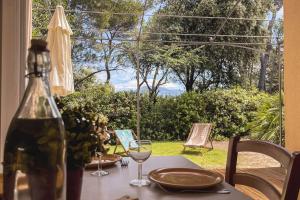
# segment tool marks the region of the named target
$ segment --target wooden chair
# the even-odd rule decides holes
[[[237,136],[230,139],[228,153],[226,169],[225,177],[225,181],[230,184],[234,186],[237,184],[248,186],[254,188],[263,193],[267,197],[272,200],[297,200],[299,191],[300,183],[300,152],[289,153],[288,151],[281,147],[277,145],[268,142],[260,141],[240,141],[240,137]],[[244,173],[237,173],[236,170],[238,152],[254,152],[259,153],[270,156],[276,160],[287,170],[287,174],[285,178],[283,189],[281,193],[270,183],[266,180],[252,174]]]
[[[119,153],[120,154],[128,154],[129,147],[129,143],[133,140],[136,140],[137,138],[133,130],[128,129],[126,130],[116,130],[114,131],[116,136],[117,142],[116,140],[116,145],[114,150],[114,154],[115,154],[118,146],[119,145],[121,144],[124,151]]]
[[[206,147],[206,145],[209,141],[212,149],[213,149],[213,146],[212,141],[210,136],[212,129],[212,124],[208,123],[194,123],[190,131],[187,141],[184,145],[184,152],[186,147]]]

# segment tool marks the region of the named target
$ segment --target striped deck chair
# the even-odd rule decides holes
[[[212,124],[208,123],[194,123],[189,134],[187,141],[184,145],[184,151],[186,147],[206,147],[206,144],[210,142],[211,149],[213,149],[213,146],[212,141],[210,137],[210,135],[212,128]]]
[[[127,130],[115,130],[116,138],[117,138],[117,142],[116,146],[114,150],[114,154],[115,154],[118,146],[120,144],[122,145],[124,152],[120,152],[121,154],[123,153],[127,154],[129,149],[129,143],[137,138],[134,133],[133,130],[129,130],[129,129]]]

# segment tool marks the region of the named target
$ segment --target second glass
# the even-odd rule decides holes
[[[103,170],[102,167],[102,156],[103,156],[102,152],[95,151],[95,156],[98,157],[97,166],[97,171],[91,173],[91,175],[96,176],[105,176],[109,174],[109,172]]]
[[[142,178],[142,163],[147,160],[150,156],[152,152],[152,148],[151,141],[149,140],[134,140],[129,143],[129,155],[132,159],[138,163],[138,179],[132,180],[130,183],[131,185],[140,187],[150,185],[150,181]]]

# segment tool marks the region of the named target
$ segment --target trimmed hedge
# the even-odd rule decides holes
[[[252,122],[259,106],[260,102],[266,101],[273,96],[259,92],[255,89],[251,90],[246,90],[239,88],[232,89],[220,89],[199,93],[194,92],[186,93],[176,97],[158,97],[156,104],[151,103],[147,95],[142,95],[141,102],[141,135],[143,139],[160,140],[185,140],[193,123],[200,122],[209,122],[214,124],[213,135],[215,139],[230,137],[233,135],[249,135],[249,129],[247,125]],[[108,86],[100,86],[98,87],[75,93],[62,98],[66,109],[73,109],[79,106],[85,106],[87,110],[106,115],[109,119],[109,126],[114,129],[136,129],[136,102],[135,93],[131,92],[114,92],[112,88]]]

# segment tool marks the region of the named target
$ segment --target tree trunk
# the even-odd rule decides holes
[[[157,99],[158,91],[154,90],[149,90],[149,97],[150,103],[151,101],[154,105],[157,101]]]
[[[186,92],[190,92],[193,91],[193,85],[192,81],[188,81],[188,83],[187,81],[185,85],[186,91]]]
[[[186,91],[189,92],[193,91],[194,90],[194,86],[195,80],[194,81],[195,75],[195,68],[193,65],[192,67],[187,69],[186,74],[186,78],[187,76],[185,87],[186,87]]]
[[[107,55],[105,52],[105,68],[107,76],[106,80],[106,84],[109,84],[111,79],[111,72],[109,64],[111,60],[114,49],[112,45],[112,42],[114,37],[112,37],[109,41],[109,49]]]
[[[111,79],[111,74],[108,63],[106,61],[105,63],[105,68],[107,76],[106,81],[107,84],[109,84]]]
[[[266,91],[266,73],[269,60],[269,54],[271,53],[272,49],[272,37],[270,37],[268,40],[266,48],[266,52],[262,54],[260,58],[261,66],[259,79],[258,88],[261,91]],[[277,12],[281,9],[283,5],[283,1],[281,0],[277,0],[273,3],[275,3],[275,8],[272,12],[272,17],[270,21],[269,22],[268,28],[269,36],[274,36],[273,35],[273,29],[277,15]]]
[[[250,68],[249,80],[250,88],[252,88],[252,78],[254,65],[252,62]]]
[[[261,54],[260,59],[261,64],[260,73],[259,81],[258,85],[258,89],[261,91],[266,91],[266,78],[267,64],[269,59],[269,55],[267,54]]]

